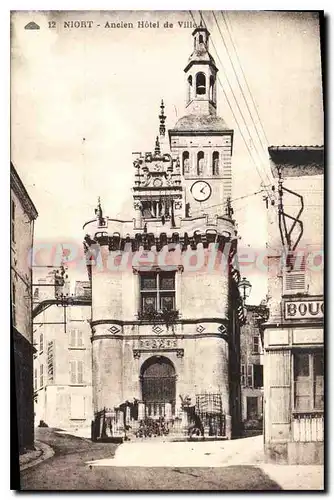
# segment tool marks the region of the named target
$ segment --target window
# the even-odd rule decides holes
[[[211,74],[210,79],[210,93],[209,97],[210,101],[213,101],[214,99],[214,86],[215,80],[213,76]]]
[[[151,272],[149,273],[141,273],[140,278],[141,311],[144,313],[153,311],[174,310],[175,308],[175,272]]]
[[[206,78],[204,74],[205,73],[198,73],[196,76],[196,94],[199,95],[204,95],[206,92]]]
[[[260,354],[260,339],[258,335],[254,335],[256,336],[253,336],[253,347],[252,352],[255,354]]]
[[[16,287],[13,281],[12,284],[12,318],[13,326],[16,326]]]
[[[254,385],[254,379],[253,364],[248,364],[247,367],[247,386],[249,387],[253,387]]]
[[[15,242],[15,204],[13,199],[11,202],[11,240],[14,244]]]
[[[257,419],[259,415],[258,414],[258,398],[256,397],[247,397],[247,420],[250,420]]]
[[[199,35],[199,43],[203,43],[203,35]]]
[[[36,391],[38,388],[38,372],[36,367],[34,370],[34,390]]]
[[[305,274],[306,266],[306,254],[299,252],[289,252],[286,258],[286,268],[283,273],[283,293],[291,295],[305,292],[306,286],[306,278]]]
[[[72,360],[74,361],[70,361],[70,384],[83,384],[83,362],[79,360]]]
[[[323,410],[324,404],[324,367],[323,352],[308,353],[295,353],[293,358],[294,368],[294,404],[295,410],[305,411],[310,410]]]
[[[40,334],[40,338],[39,351],[40,353],[43,352],[44,342],[44,336],[42,331]]]
[[[84,347],[83,338],[83,333],[81,330],[77,329],[72,329],[70,330],[69,341],[69,346],[72,348],[80,348]]]
[[[40,367],[40,387],[43,387],[44,383],[43,370],[43,364],[41,364]]]
[[[189,161],[189,153],[188,151],[184,151],[182,155],[182,160],[183,174],[188,173],[189,173],[189,166],[190,168]]]
[[[246,385],[246,366],[245,364],[241,364],[241,386],[245,387],[244,386]]]
[[[200,151],[197,155],[197,175],[202,175],[204,171],[204,152]]]
[[[212,172],[214,176],[219,175],[219,152],[215,151],[212,156]]]
[[[263,366],[258,364],[254,364],[253,367],[254,388],[262,388],[263,386]]]

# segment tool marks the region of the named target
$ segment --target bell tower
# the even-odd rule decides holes
[[[184,69],[186,80],[186,98],[185,105],[186,115],[179,119],[173,129],[169,130],[170,147],[172,155],[178,157],[180,162],[183,185],[185,186],[185,197],[186,217],[194,217],[200,214],[224,216],[229,213],[228,204],[232,194],[232,181],[231,162],[233,142],[233,130],[229,128],[223,119],[217,115],[217,77],[218,69],[212,56],[209,51],[209,41],[210,33],[201,23],[193,32],[193,50]]]
[[[191,114],[208,114],[215,115],[217,103],[216,94],[216,76],[218,71],[213,58],[209,52],[209,39],[210,33],[202,24],[193,31],[193,38],[194,46],[193,51],[184,70],[186,75],[187,88],[186,105],[187,112]]]

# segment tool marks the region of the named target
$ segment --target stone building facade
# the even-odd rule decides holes
[[[62,286],[55,282],[55,275],[53,270],[46,278],[39,280],[39,284],[34,289],[34,343],[36,351],[34,357],[35,427],[44,423],[51,427],[68,428],[91,426],[92,416],[92,380],[91,357],[91,330],[90,326],[91,310],[91,298],[89,282],[76,282],[75,290],[73,295],[63,293],[67,283]]]
[[[293,464],[323,463],[324,417],[324,347],[323,327],[324,309],[323,284],[323,224],[324,152],[322,146],[298,146],[286,147],[269,147],[273,175],[278,179],[278,188],[276,209],[269,212],[269,305],[270,316],[265,326],[264,337],[265,354],[264,359],[265,435],[265,451],[269,460]]]
[[[118,220],[105,216],[99,204],[95,219],[84,224],[86,250],[92,290],[93,407],[95,416],[104,408],[117,409],[125,401],[138,401],[138,419],[163,416],[173,422],[182,419],[182,401],[189,400],[198,405],[205,400],[219,409],[219,418],[224,418],[224,429],[216,432],[229,436],[239,432],[240,416],[240,387],[239,330],[241,302],[238,290],[239,272],[233,268],[233,257],[237,250],[237,234],[229,202],[232,181],[231,164],[233,132],[217,114],[216,76],[218,70],[209,51],[209,31],[201,26],[193,31],[193,50],[185,69],[187,94],[186,115],[180,119],[166,138],[164,104],[161,108],[159,133],[153,153],[138,153],[134,161],[134,184],[133,188],[134,216],[132,220]]]
[[[31,261],[34,231],[34,222],[38,215],[37,211],[22,182],[13,164],[11,164],[10,175],[11,199],[11,316],[12,332],[11,343],[12,387],[15,387],[15,401],[12,397],[12,409],[16,411],[17,419],[18,442],[20,452],[34,447],[33,396],[33,353],[34,349],[32,343],[32,302],[31,298],[32,286],[32,278]]]
[[[244,431],[261,431],[263,427],[263,324],[267,317],[267,309],[264,303],[259,305],[245,305],[246,312],[244,325],[242,325],[240,332],[240,350],[241,372],[241,397],[242,419]]]

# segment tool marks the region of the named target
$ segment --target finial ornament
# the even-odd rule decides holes
[[[161,114],[159,115],[160,125],[159,130],[160,136],[165,136],[166,129],[165,128],[165,123],[166,117],[164,113],[164,108],[165,108],[163,100],[161,100],[161,104],[160,106],[161,110]]]

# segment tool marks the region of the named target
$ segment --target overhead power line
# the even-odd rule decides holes
[[[243,70],[239,57],[233,38],[232,34],[233,30],[229,20],[228,17],[227,13],[225,13],[221,11],[222,16],[233,47],[242,75],[245,83],[254,108],[257,116],[258,121],[260,125],[262,133],[264,137],[266,145],[270,145],[264,128],[262,124],[261,118],[260,118],[257,105],[251,91],[246,77]],[[230,24],[231,30],[229,27]]]
[[[243,98],[245,102],[249,115],[254,127],[254,129],[257,135],[259,143],[265,158],[267,157],[266,147],[263,144],[263,142],[260,136],[255,122],[246,97],[244,91],[242,87],[232,58],[228,47],[226,43],[225,39],[218,22],[214,11],[212,11],[213,16],[222,40],[228,56],[236,78],[238,86],[241,92]],[[261,152],[258,151],[255,141],[253,141],[254,146],[261,159]],[[263,169],[264,173],[269,181],[270,182],[271,180],[268,175],[267,170]]]
[[[221,81],[218,75],[217,78],[218,82],[223,91],[225,97],[238,128],[251,159],[254,165],[263,184],[265,184],[264,180],[260,171],[258,167],[257,162],[254,158],[244,134],[228,97],[224,87],[221,82]],[[236,98],[231,85],[227,76],[226,76],[226,80],[229,86],[237,106],[242,119],[246,127],[249,137],[252,141],[252,138],[249,129],[245,121],[244,116],[241,110],[238,102]],[[211,42],[214,50],[221,65],[226,74],[226,72],[224,64],[222,62],[213,40],[211,37]],[[207,28],[206,22],[200,10],[199,12],[203,23],[206,28]],[[197,24],[191,11],[189,11],[194,23]],[[269,199],[270,197],[270,192],[266,189]]]

